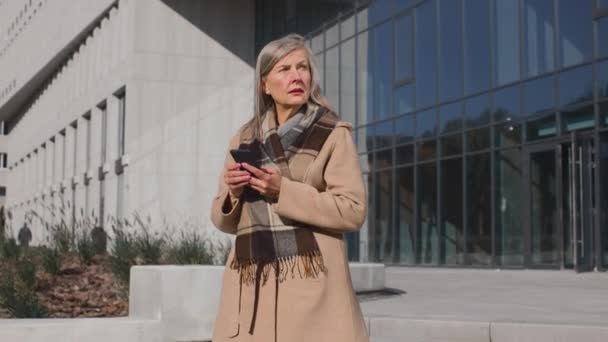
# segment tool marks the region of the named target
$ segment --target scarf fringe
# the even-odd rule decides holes
[[[274,260],[248,260],[241,263],[235,256],[231,262],[230,267],[239,272],[242,283],[246,285],[254,285],[259,276],[262,285],[266,284],[272,270],[281,284],[289,278],[293,279],[298,275],[301,279],[318,278],[319,274],[327,271],[320,251],[311,251],[303,254],[281,257]]]

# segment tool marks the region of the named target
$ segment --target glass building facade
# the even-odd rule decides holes
[[[257,45],[293,30],[307,35],[320,67],[323,91],[344,119],[354,123],[354,134],[369,195],[368,222],[361,232],[348,236],[350,258],[397,265],[604,270],[608,267],[608,0],[380,0],[368,2],[336,1],[285,1],[282,9],[295,14],[290,17],[275,9],[273,17],[285,18],[269,26],[256,28]],[[268,15],[268,1],[257,1],[257,16]]]

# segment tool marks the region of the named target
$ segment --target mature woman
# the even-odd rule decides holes
[[[231,140],[229,149],[249,150],[254,156],[253,162],[239,162],[228,152],[218,194],[213,201],[211,219],[221,231],[236,235],[235,245],[230,252],[224,276],[220,304],[214,331],[213,341],[299,342],[361,342],[369,340],[362,314],[351,284],[343,233],[358,230],[364,221],[366,213],[366,198],[358,158],[351,134],[351,125],[342,121],[330,109],[318,86],[312,55],[301,36],[291,35],[267,44],[259,54],[256,67],[254,118],[243,126]]]

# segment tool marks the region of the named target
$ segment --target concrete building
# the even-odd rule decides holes
[[[0,152],[8,151],[7,201],[17,227],[30,209],[44,213],[50,203],[76,203],[72,210],[119,218],[136,211],[173,222],[186,219],[208,227],[207,213],[229,137],[251,114],[253,65],[256,52],[268,41],[291,31],[305,34],[320,66],[323,91],[345,119],[352,123],[370,200],[368,221],[360,232],[347,235],[350,259],[394,264],[438,267],[527,268],[605,270],[608,266],[608,42],[608,4],[603,0],[381,0],[371,1],[327,0],[185,1],[136,0],[68,2],[67,1],[0,2],[0,26],[4,37],[0,51],[0,116],[9,137],[0,137]]]

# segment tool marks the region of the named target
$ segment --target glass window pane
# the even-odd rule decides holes
[[[505,88],[498,90],[494,93],[494,120],[496,121],[513,120],[521,115],[521,111],[520,104],[521,106],[520,95],[520,88],[518,85]]]
[[[532,114],[551,109],[555,106],[555,89],[554,78],[551,76],[530,81],[524,84],[524,108],[526,113]]]
[[[486,149],[490,147],[490,128],[483,128],[471,130],[466,132],[466,139],[467,151],[471,152]]]
[[[441,101],[447,101],[462,96],[463,90],[463,83],[462,60],[463,56],[462,43],[462,4],[461,0],[441,0],[439,3],[440,7],[439,14],[440,45],[439,68],[439,93]]]
[[[593,7],[592,0],[579,0],[575,1],[567,0],[559,0],[559,31],[560,55],[561,65],[565,67],[583,62],[591,58],[592,54],[592,9]]]
[[[467,246],[469,261],[474,265],[490,265],[492,261],[491,221],[491,170],[490,157],[489,153],[482,154],[471,156],[467,158],[467,198],[466,203],[468,224],[467,229]]]
[[[323,51],[324,47],[324,36],[323,31],[320,31],[320,32],[314,35],[311,40],[312,42],[312,50],[314,53],[318,53]]]
[[[369,49],[369,41],[368,32],[366,31],[357,36],[357,71],[358,75],[357,86],[357,98],[358,104],[357,125],[363,125],[370,121],[372,113],[372,89],[367,85],[372,83],[373,77],[371,74],[371,57],[372,50]]]
[[[376,262],[392,263],[394,259],[393,253],[395,243],[392,220],[392,193],[393,189],[392,180],[392,170],[376,172],[375,181],[373,210],[374,214],[374,228],[370,235],[373,245],[372,249],[375,253],[374,258]]]
[[[600,121],[602,126],[608,126],[608,102],[604,102],[599,104],[599,109]]]
[[[395,3],[396,8],[395,10],[396,12],[407,8],[414,4],[417,1],[413,0],[396,0],[396,5]]]
[[[599,153],[599,172],[601,173],[598,178],[600,179],[599,192],[600,190],[600,205],[599,212],[601,213],[600,222],[601,227],[608,227],[608,133],[604,132],[600,134]],[[601,236],[602,262],[604,267],[608,267],[608,229],[602,229]]]
[[[378,149],[385,147],[393,146],[393,140],[394,136],[393,129],[393,120],[389,120],[376,124],[375,132],[376,136],[375,148]]]
[[[562,118],[561,117],[562,127],[562,132],[568,132],[576,130],[580,130],[593,128],[595,125],[594,105],[588,105],[580,108],[576,108],[561,112]]]
[[[490,64],[490,41],[489,6],[490,2],[486,0],[467,0],[464,7],[465,45],[465,88],[466,94],[469,94],[482,91],[490,87],[490,77],[491,73]]]
[[[520,124],[508,122],[503,124],[496,126],[495,131],[496,147],[504,147],[515,146],[521,144],[522,138],[522,129]]]
[[[554,69],[555,64],[554,57],[554,44],[555,26],[553,1],[541,0],[524,0],[524,7],[523,16],[525,35],[524,33],[526,51],[525,55],[526,65],[526,74],[529,77],[545,73]]]
[[[437,225],[437,185],[436,168],[435,163],[429,163],[418,166],[418,174],[417,178],[418,184],[417,195],[418,207],[418,217],[419,223],[417,231],[418,240],[417,259],[421,264],[438,264],[439,260],[439,240],[440,238]]]
[[[339,29],[339,23],[332,23],[326,30],[326,42],[325,40],[326,47],[334,46],[338,43],[340,39],[339,34],[340,34]]]
[[[390,117],[392,115],[393,69],[393,32],[391,23],[389,22],[374,29],[374,44],[376,53],[374,59],[374,106],[375,118],[379,120]]]
[[[416,10],[416,40],[416,59],[415,57],[416,68],[415,72],[416,78],[416,105],[419,109],[436,103],[436,38],[436,4],[435,0],[423,2]]]
[[[416,127],[415,132],[417,138],[425,138],[432,137],[436,135],[437,127],[437,114],[435,108],[427,111],[416,113]]]
[[[598,98],[608,97],[608,61],[605,61],[596,65],[597,74],[597,82]]]
[[[413,145],[404,145],[396,147],[396,160],[395,164],[397,165],[406,164],[412,163],[414,159],[414,152]]]
[[[396,143],[398,144],[405,143],[413,141],[414,137],[414,115],[406,115],[395,120],[395,127]]]
[[[465,107],[466,127],[473,127],[485,125],[490,123],[491,119],[491,111],[490,98],[489,94],[483,94],[466,100]]]
[[[560,92],[559,90],[560,102],[562,106],[593,100],[593,89],[592,70],[591,66],[585,66],[563,72],[559,75]]]
[[[350,37],[354,35],[355,33],[355,15],[353,14],[354,15],[350,15],[342,20],[341,25],[341,39],[345,39]]]
[[[495,70],[494,75],[496,84],[501,85],[513,82],[519,79],[520,73],[519,62],[520,58],[519,53],[519,22],[518,18],[519,8],[518,4],[520,0],[494,0],[493,12],[494,24],[494,54],[495,58],[494,62]]]
[[[388,148],[390,149],[387,149],[376,151],[376,155],[375,158],[376,164],[375,164],[377,169],[384,169],[388,168],[393,167],[393,152],[392,148]]]
[[[495,205],[496,211],[496,253],[499,258],[501,265],[523,265],[523,227],[521,218],[524,214],[522,210],[523,196],[523,177],[521,157],[521,149],[509,149],[496,152],[495,159],[496,166],[495,171],[496,193]]]
[[[412,49],[413,43],[412,20],[411,15],[403,16],[397,19],[396,24],[396,64],[396,79],[399,80],[408,79],[412,77],[412,64],[413,53]]]
[[[325,94],[325,77],[324,75],[325,71],[325,67],[324,62],[325,64],[325,58],[323,53],[322,53],[315,55],[314,60],[315,58],[315,63],[318,67],[317,71],[318,71],[319,76],[318,74],[319,85],[323,93]]]
[[[393,9],[393,0],[374,0],[369,7],[369,24],[372,25],[380,22],[390,17],[392,13]]]
[[[325,95],[329,101],[329,102],[340,114],[339,101],[339,79],[340,75],[339,70],[339,53],[338,46],[330,49],[326,52],[326,56],[325,79]]]
[[[462,133],[457,133],[459,134],[455,134],[441,137],[440,139],[441,143],[441,155],[444,157],[457,155],[462,154],[463,150],[462,141]]]
[[[462,129],[462,106],[460,102],[455,102],[457,103],[453,103],[441,106],[439,110],[440,122],[440,133],[442,134],[450,132],[458,131]]]
[[[340,114],[343,120],[350,122],[354,125],[356,123],[355,116],[356,87],[355,78],[355,41],[353,38],[342,43],[341,47],[340,80]]]
[[[598,57],[608,56],[608,17],[604,17],[599,19],[597,23],[597,45]]]
[[[396,219],[398,226],[396,239],[398,242],[398,262],[402,264],[415,264],[414,243],[415,243],[414,216],[414,203],[415,199],[414,186],[414,176],[413,167],[397,168],[397,180],[398,184],[396,197],[397,205]]]
[[[418,161],[422,161],[434,159],[436,158],[436,140],[429,140],[431,141],[419,142],[416,144],[417,148],[417,155]]]
[[[551,115],[543,118],[532,121],[529,121],[526,125],[526,135],[527,141],[531,141],[550,137],[555,136],[557,132],[555,115],[551,113]]]
[[[369,151],[373,150],[374,127],[372,126],[365,126],[357,129],[357,144],[359,153],[366,153]]]
[[[394,98],[395,104],[395,112],[397,115],[401,114],[408,113],[414,110],[414,86],[411,84],[405,85],[400,87],[395,90]]]
[[[450,264],[464,264],[465,260],[464,255],[464,236],[463,213],[462,199],[463,187],[463,180],[462,159],[459,158],[442,161],[441,176],[441,193],[442,213],[440,223],[440,230],[439,234],[444,251],[445,259],[441,263]]]
[[[366,7],[362,9],[357,13],[357,31],[360,32],[368,28],[369,20],[368,15],[369,9],[370,8]]]
[[[368,153],[370,154],[365,153],[367,154],[360,154],[359,156],[360,162],[360,166],[362,170],[362,172],[369,172],[374,169],[373,153]]]

